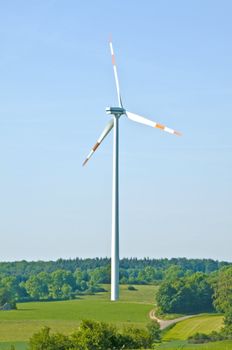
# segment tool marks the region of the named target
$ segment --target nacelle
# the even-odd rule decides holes
[[[119,116],[126,113],[125,109],[120,107],[107,107],[106,109],[106,113],[109,114],[117,115]]]

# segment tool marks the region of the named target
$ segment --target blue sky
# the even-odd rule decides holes
[[[232,232],[232,184],[232,145],[231,136],[232,120],[232,45],[231,1],[130,1],[81,1],[36,0],[30,1],[1,1],[0,6],[0,133],[1,163],[0,206],[1,260],[36,259],[55,259],[59,257],[83,257],[110,256],[112,151],[112,134],[107,138],[85,168],[80,166],[110,117],[105,114],[105,107],[117,103],[108,39],[112,33],[123,100],[128,110],[165,124],[183,132],[181,139],[132,122],[122,117],[120,122],[120,256],[155,257],[207,257],[231,260]]]

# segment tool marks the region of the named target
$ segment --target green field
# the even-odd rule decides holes
[[[222,327],[223,321],[223,316],[217,315],[202,314],[202,315],[187,319],[178,323],[172,328],[168,331],[165,334],[163,339],[167,341],[174,340],[185,340],[190,336],[197,332],[205,333],[208,334],[214,330],[218,330]]]
[[[157,286],[136,286],[137,291],[129,291],[125,285],[120,287],[120,301],[116,302],[110,302],[109,288],[108,284],[103,287],[109,291],[91,296],[84,296],[76,300],[53,302],[39,302],[19,303],[16,310],[0,312],[0,350],[9,350],[11,343],[15,345],[16,350],[26,350],[26,343],[31,335],[45,325],[50,327],[54,331],[59,331],[66,334],[71,333],[83,319],[92,319],[112,323],[119,327],[126,325],[134,325],[138,327],[144,326],[149,320],[149,311],[154,308],[154,304],[155,294],[158,288]],[[182,321],[164,333],[164,339],[165,343],[157,346],[157,350],[178,350],[182,349],[189,350],[232,350],[232,342],[221,342],[198,345],[192,345],[187,343],[186,339],[196,332],[202,332],[209,333],[213,330],[218,330],[222,325],[223,317],[219,315],[214,315],[204,314]]]
[[[16,350],[27,350],[27,343],[25,342],[0,342],[0,350],[10,350],[11,345],[14,345]]]
[[[166,344],[159,345],[156,349],[159,350],[191,350],[231,350],[232,348],[232,341],[225,341],[215,342],[203,344],[189,344],[185,341],[173,341],[175,342],[170,342]]]
[[[181,341],[174,341],[176,342],[171,342],[157,346],[156,350],[209,350],[231,350],[232,348],[232,341],[224,341],[212,343],[202,344],[196,345],[188,344],[187,342]],[[26,350],[27,346],[25,342],[14,342],[15,348],[17,350]],[[4,342],[0,343],[0,350],[9,350],[12,343],[13,342]]]
[[[62,332],[67,334],[72,332],[78,325],[81,320],[86,319],[90,319],[108,322],[115,324],[120,327],[127,324],[142,326],[146,324],[149,320],[149,312],[153,307],[154,296],[157,289],[155,286],[138,286],[136,291],[128,291],[127,286],[121,286],[121,297],[119,302],[110,302],[109,297],[109,292],[105,293],[101,293],[91,296],[86,296],[76,300],[53,302],[38,302],[20,303],[17,305],[18,309],[10,311],[0,311],[0,341],[27,341],[32,334],[43,326],[49,326],[52,330]],[[108,289],[109,286],[103,286]]]

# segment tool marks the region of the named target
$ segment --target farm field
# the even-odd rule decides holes
[[[175,342],[171,342],[164,344],[161,345],[156,348],[158,350],[231,350],[232,348],[232,341],[225,341],[215,342],[203,344],[189,344],[185,341],[173,341]]]
[[[114,303],[110,302],[109,285],[103,285],[107,292],[98,294],[91,296],[84,296],[76,300],[53,302],[38,302],[22,303],[18,304],[18,310],[0,312],[0,350],[9,350],[11,344],[14,344],[16,350],[26,350],[26,345],[29,337],[43,326],[49,326],[52,330],[61,332],[67,334],[72,332],[78,325],[82,319],[92,319],[112,323],[119,327],[126,325],[134,325],[138,327],[144,326],[149,320],[149,311],[154,308],[154,304],[155,294],[158,288],[157,286],[136,286],[137,291],[129,291],[125,285],[121,286],[121,292],[120,301]],[[223,317],[219,315],[202,314],[198,316],[185,320],[177,324],[172,328],[166,331],[164,338],[165,343],[157,346],[157,350],[176,350],[180,349],[191,350],[226,350],[232,349],[232,342],[221,342],[198,345],[192,345],[185,342],[188,336],[198,331],[208,333],[221,327]]]
[[[177,341],[173,342],[169,342],[156,347],[157,350],[231,350],[232,348],[232,341],[224,341],[212,343],[193,345],[195,344],[189,344],[185,341]],[[18,350],[26,350],[27,346],[27,342],[14,342],[15,349]],[[4,342],[0,343],[0,350],[9,350],[12,343],[13,342]]]
[[[0,350],[10,350],[12,344],[13,346],[14,344],[15,349],[18,350],[27,350],[27,343],[25,342],[0,342]]]
[[[149,311],[153,308],[155,293],[158,287],[152,286],[136,286],[137,291],[129,291],[124,284],[121,288],[121,298],[119,302],[110,303],[109,296],[109,292],[101,293],[91,296],[84,296],[76,300],[52,302],[37,302],[21,303],[17,304],[18,310],[0,312],[0,342],[17,341],[27,341],[32,334],[37,331],[43,326],[49,326],[52,330],[62,332],[67,334],[72,332],[78,325],[81,320],[86,319],[91,319],[113,323],[120,327],[127,324],[139,326],[145,325],[149,320]],[[104,288],[109,290],[109,286],[104,285]]]
[[[166,341],[177,340],[185,340],[190,336],[197,332],[205,333],[207,334],[214,330],[218,330],[222,327],[223,323],[223,316],[219,315],[202,314],[202,315],[187,319],[178,323],[172,328],[166,332],[163,339]]]

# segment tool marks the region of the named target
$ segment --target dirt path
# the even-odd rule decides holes
[[[162,330],[166,328],[171,325],[184,320],[190,318],[194,316],[195,315],[190,315],[177,318],[170,320],[162,320],[155,316],[155,310],[151,310],[149,314],[150,319],[155,320],[159,323],[161,331]]]

